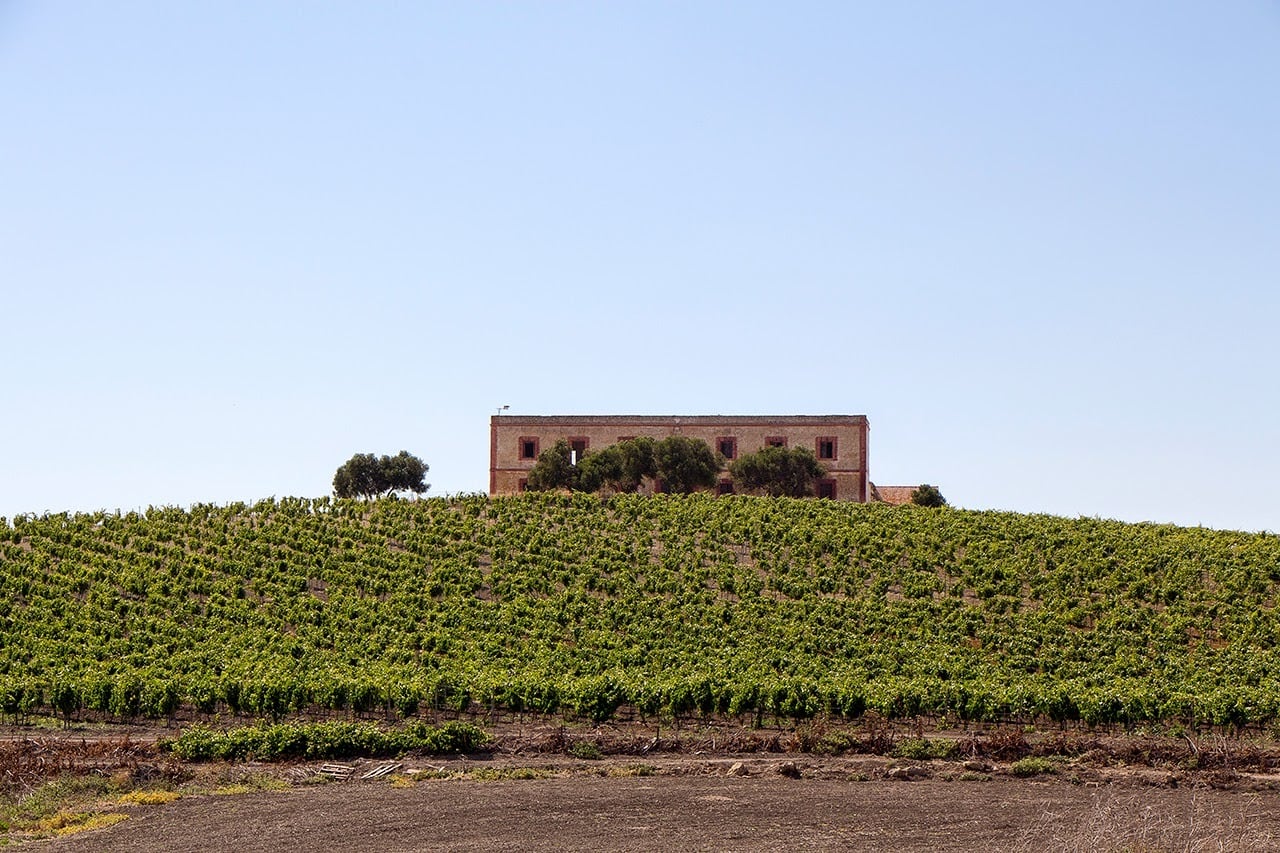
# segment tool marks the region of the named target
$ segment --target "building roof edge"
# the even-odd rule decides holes
[[[621,423],[663,425],[689,424],[728,425],[807,423],[818,425],[823,423],[852,425],[868,423],[866,415],[540,415],[496,414],[491,416],[491,422],[497,424],[574,424],[581,425]]]

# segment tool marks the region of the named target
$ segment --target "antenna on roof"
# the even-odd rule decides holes
[[[497,414],[501,415],[511,407],[505,404],[497,408]]]

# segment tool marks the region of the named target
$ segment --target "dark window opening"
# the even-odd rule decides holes
[[[833,460],[837,458],[837,442],[835,438],[824,438],[817,439],[816,455],[818,459],[829,460]]]
[[[589,443],[588,439],[584,437],[569,438],[570,449],[575,453],[578,458],[581,458],[586,451]]]
[[[734,494],[734,487],[732,481],[727,480],[723,480],[718,483],[717,490],[717,494],[722,495]]]
[[[765,442],[766,446],[773,447],[783,448],[787,446],[787,441],[785,437],[775,436],[766,437]]]
[[[538,455],[538,440],[535,438],[521,438],[519,443],[520,447],[520,459],[535,459]]]
[[[736,439],[731,437],[722,437],[717,439],[717,446],[718,452],[728,460],[732,460],[737,457],[736,448]]]
[[[817,488],[817,497],[823,499],[830,499],[834,500],[836,497],[836,482],[829,480],[818,481]]]

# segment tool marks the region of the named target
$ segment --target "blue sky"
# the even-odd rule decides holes
[[[335,468],[355,452],[413,452],[428,461],[433,494],[486,488],[489,416],[505,403],[516,413],[865,414],[870,418],[872,479],[883,484],[936,483],[956,506],[1278,530],[1280,302],[1280,4],[1275,2],[883,3],[57,3],[0,1],[0,515],[327,494]]]

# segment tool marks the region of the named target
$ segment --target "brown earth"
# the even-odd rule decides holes
[[[161,806],[134,807],[129,820],[109,828],[36,844],[31,849],[58,851],[175,851],[382,850],[752,850],[1037,851],[1280,850],[1280,799],[1272,789],[1275,778],[1236,774],[1230,791],[1213,787],[1209,780],[1129,767],[1090,772],[1087,780],[1069,770],[1030,779],[1016,778],[998,764],[986,772],[964,770],[959,762],[930,761],[913,764],[873,757],[810,759],[774,754],[691,759],[658,757],[643,764],[621,758],[587,762],[574,760],[406,761],[390,779],[317,783],[316,764],[273,770],[301,782],[287,789],[229,796],[195,795]],[[890,778],[890,770],[916,767],[914,780]],[[356,762],[357,773],[381,762]]]
[[[841,728],[818,723],[790,730],[751,729],[726,723],[658,729],[650,725],[569,725],[547,722],[487,725],[495,740],[486,754],[448,759],[426,757],[354,761],[351,780],[330,781],[318,763],[179,764],[155,751],[155,731],[125,728],[64,733],[44,739],[0,742],[4,778],[29,778],[24,787],[66,772],[120,774],[137,786],[160,785],[185,792],[179,800],[160,806],[104,806],[130,815],[115,826],[30,845],[33,850],[67,851],[488,850],[791,850],[1000,851],[1280,851],[1280,752],[1271,738],[1144,736],[1000,727],[971,731],[924,731],[869,721]],[[951,742],[950,757],[910,759],[903,750],[926,733],[931,743]],[[1043,773],[1019,777],[1015,761],[1041,756]],[[362,772],[387,764],[397,764],[394,774],[359,782]],[[252,792],[229,796],[210,792],[237,781]],[[258,790],[265,782],[284,790]]]

